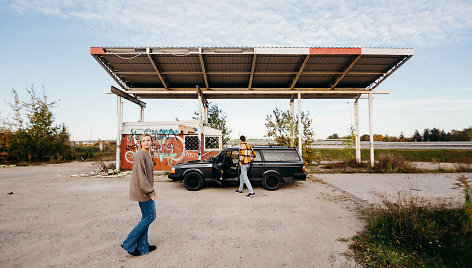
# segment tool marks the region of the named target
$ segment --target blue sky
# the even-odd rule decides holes
[[[377,89],[390,91],[390,95],[377,95],[374,101],[374,133],[411,136],[415,130],[436,127],[448,131],[472,126],[472,1],[324,1],[186,1],[56,0],[12,1],[0,0],[0,47],[2,52],[0,64],[0,120],[11,116],[8,105],[11,100],[10,89],[15,88],[25,97],[24,88],[44,88],[49,98],[60,101],[54,111],[56,123],[66,123],[73,140],[114,139],[116,131],[116,96],[104,94],[115,83],[89,54],[90,46],[224,46],[377,47],[415,48],[415,56],[381,84]],[[267,131],[264,126],[265,118],[275,108],[289,110],[289,100],[214,100],[228,114],[228,124],[234,138],[241,134],[254,138],[263,137]],[[333,133],[346,135],[353,120],[353,102],[348,100],[302,100],[302,109],[309,112],[316,138],[324,138]],[[190,120],[197,107],[197,100],[147,100],[148,107],[145,111],[145,121]],[[368,133],[368,100],[360,100],[360,133]],[[137,121],[139,115],[137,106],[124,101],[124,121]],[[244,101],[254,109],[243,113],[237,107]]]

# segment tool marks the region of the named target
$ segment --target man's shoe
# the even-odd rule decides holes
[[[150,245],[149,248],[149,252],[151,252],[157,249],[157,246],[153,245]]]
[[[250,197],[251,198],[255,196],[255,193],[250,193],[246,195],[246,197]]]
[[[234,192],[239,193],[244,193],[241,191],[237,190]]]

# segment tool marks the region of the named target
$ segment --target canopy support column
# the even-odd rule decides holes
[[[201,147],[202,139],[202,132],[203,124],[202,117],[202,113],[203,99],[201,91],[198,85],[197,84],[198,102],[198,121],[199,125],[198,130],[198,160],[201,160],[202,152],[202,145]]]
[[[359,107],[358,102],[359,98],[357,98],[354,103],[354,107],[355,125],[355,145],[356,159],[357,163],[361,163],[361,152],[360,145],[359,126]]]
[[[121,149],[121,137],[122,127],[123,103],[121,97],[117,95],[117,131],[116,150],[116,169],[120,171],[121,163],[120,159]]]
[[[144,108],[140,106],[140,117],[139,122],[143,122],[144,120]]]
[[[301,117],[301,95],[302,94],[298,93],[298,137],[299,135],[298,139],[299,151],[300,155],[302,155],[302,139],[303,127]]]
[[[290,115],[291,137],[291,144],[289,145],[294,146],[295,144],[295,130],[294,109],[294,100],[293,95],[290,100]]]
[[[369,128],[370,146],[370,161],[372,168],[374,165],[374,150],[373,131],[373,118],[372,120],[373,114],[373,98],[372,93],[369,93],[368,99],[369,105]]]

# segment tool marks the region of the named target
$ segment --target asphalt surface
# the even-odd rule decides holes
[[[455,204],[462,204],[464,197],[461,189],[454,189],[457,178],[463,175],[472,179],[472,173],[430,173],[408,174],[358,174],[318,174],[316,176],[325,182],[339,189],[344,191],[356,199],[373,204],[380,203],[384,200],[395,201],[400,197],[412,197],[435,201],[443,201]]]

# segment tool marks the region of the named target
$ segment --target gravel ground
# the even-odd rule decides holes
[[[0,262],[2,267],[245,267],[356,267],[355,263],[347,258],[348,244],[347,240],[364,227],[357,211],[359,202],[336,188],[322,182],[311,174],[306,181],[285,186],[277,191],[271,192],[256,186],[256,196],[251,199],[233,192],[237,187],[209,186],[198,192],[188,192],[181,183],[169,182],[166,177],[156,176],[157,204],[157,219],[150,227],[150,244],[157,244],[157,250],[142,257],[132,257],[120,248],[120,243],[139,220],[140,214],[137,203],[128,199],[129,175],[121,178],[75,177],[69,175],[94,171],[91,162],[75,162],[66,164],[0,168]]]

